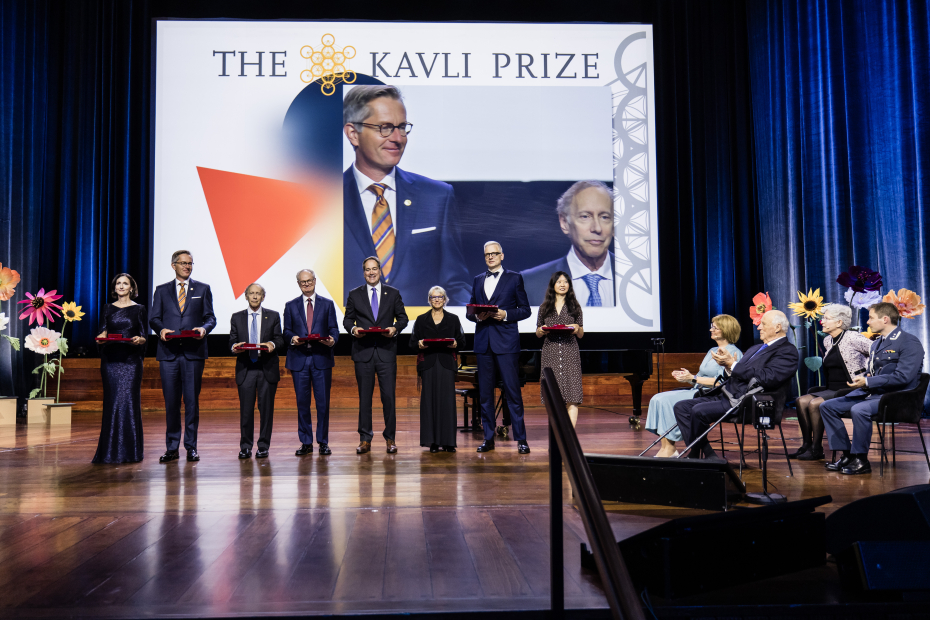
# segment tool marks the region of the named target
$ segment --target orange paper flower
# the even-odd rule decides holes
[[[750,316],[754,325],[758,326],[761,322],[763,314],[773,308],[771,299],[768,293],[760,293],[753,297],[753,305],[750,309]]]
[[[20,281],[20,275],[18,272],[7,267],[5,269],[0,262],[0,301],[6,301],[10,299],[15,292],[15,287]]]
[[[883,297],[881,301],[891,303],[895,305],[901,317],[911,319],[923,313],[926,305],[922,304],[919,296],[913,291],[907,289],[901,288],[896,293],[892,290]]]
[[[869,339],[869,340],[873,340],[880,335],[876,332],[873,332],[869,326],[866,331],[862,332],[861,331],[861,335]]]

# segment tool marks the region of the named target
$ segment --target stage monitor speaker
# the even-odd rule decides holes
[[[829,496],[788,503],[673,520],[617,543],[638,592],[648,588],[650,594],[672,599],[790,573],[824,564],[826,560],[824,545],[824,514],[815,512],[815,508],[833,500]],[[582,542],[582,566],[595,568],[593,555]]]
[[[715,510],[726,510],[731,505],[740,501],[745,493],[745,486],[731,466],[723,460],[674,459],[590,454],[584,454],[602,500]]]
[[[836,555],[838,569],[844,586],[861,591],[882,593],[930,591],[930,541],[885,541],[881,542],[861,541],[854,544]]]
[[[826,519],[826,545],[828,553],[835,555],[842,552],[858,541],[930,541],[930,485],[917,485],[861,499],[839,508]]]

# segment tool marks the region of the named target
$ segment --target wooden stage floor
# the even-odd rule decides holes
[[[164,416],[146,412],[146,460],[135,465],[91,465],[99,431],[99,414],[78,413],[69,429],[19,426],[0,430],[0,617],[226,617],[251,615],[547,609],[549,601],[547,432],[545,411],[534,407],[527,415],[531,455],[518,456],[514,441],[499,442],[496,452],[477,454],[480,435],[461,434],[457,454],[432,454],[418,446],[418,411],[398,411],[398,454],[386,455],[383,443],[375,440],[371,454],[355,455],[357,417],[353,410],[334,410],[331,426],[332,456],[294,457],[297,446],[295,411],[277,411],[270,459],[238,461],[238,412],[214,410],[202,416],[199,437],[200,463],[157,463],[164,448]],[[784,458],[770,457],[770,479],[790,500],[832,494],[834,502],[823,509],[829,512],[856,499],[929,480],[923,456],[902,455],[885,476],[846,477],[825,473],[821,463],[795,463],[795,478],[788,478]],[[634,455],[651,442],[653,435],[628,427],[628,409],[614,412],[582,408],[578,431],[585,452]],[[565,499],[565,581],[568,608],[606,608],[596,574],[580,568],[579,543],[586,538],[576,509]],[[607,504],[618,539],[695,511],[651,506]],[[899,449],[919,449],[916,431],[902,428],[897,435]],[[744,477],[751,491],[760,487],[760,471],[752,468]],[[790,447],[797,445],[795,424],[785,422]]]

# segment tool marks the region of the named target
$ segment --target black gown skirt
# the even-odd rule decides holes
[[[421,350],[418,362],[418,370],[420,378],[420,445],[424,447],[435,445],[455,447],[457,435],[456,426],[456,416],[457,412],[455,388],[456,372],[456,350],[447,348]],[[443,319],[437,326],[431,317],[431,312],[427,313],[417,318],[411,338],[411,348],[418,348],[418,340],[436,338],[456,338],[459,350],[464,346],[464,334],[458,317],[446,312]],[[430,359],[431,363],[427,363],[426,357],[433,358],[439,356],[447,358],[445,365],[438,359]]]
[[[121,343],[108,343],[101,345],[101,372],[104,396],[101,432],[96,453],[93,458],[93,463],[122,463],[143,461],[143,433],[141,413],[141,383],[143,370],[144,346]],[[121,308],[111,305],[107,306],[106,313],[101,322],[101,330],[111,334],[121,334],[126,337],[144,336],[147,322],[146,308],[140,304]]]

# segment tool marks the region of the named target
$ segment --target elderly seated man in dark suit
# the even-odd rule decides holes
[[[689,445],[732,407],[731,399],[739,399],[749,391],[754,379],[765,391],[773,391],[785,385],[796,372],[799,360],[798,349],[788,341],[786,334],[791,325],[782,311],[772,310],[764,314],[759,329],[763,344],[750,347],[739,361],[731,354],[723,350],[718,350],[713,353],[714,360],[724,368],[725,384],[708,395],[678,402],[673,409],[685,443]],[[713,459],[716,455],[705,438],[691,449],[688,458],[698,458],[702,455]]]
[[[881,335],[871,345],[866,377],[857,377],[847,385],[856,389],[844,396],[826,401],[820,407],[822,419],[828,431],[830,448],[842,451],[842,455],[834,462],[826,465],[827,469],[849,475],[871,473],[871,467],[867,458],[872,432],[872,416],[877,413],[882,393],[915,389],[918,383],[924,356],[923,345],[917,337],[902,331],[898,326],[900,315],[894,304],[884,302],[870,306],[868,324],[872,331]],[[854,430],[852,444],[842,418],[841,414],[847,414],[852,418]]]

